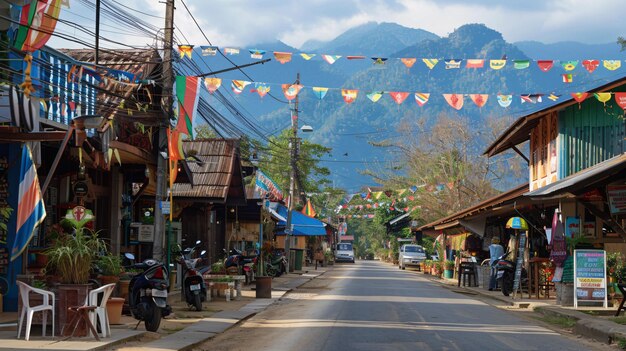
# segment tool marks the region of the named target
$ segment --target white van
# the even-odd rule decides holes
[[[354,257],[353,245],[350,243],[342,242],[344,243],[339,243],[336,245],[335,260],[337,262],[349,262],[353,263],[355,262]]]

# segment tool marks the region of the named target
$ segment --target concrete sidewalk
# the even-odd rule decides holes
[[[296,272],[281,276],[272,280],[272,299],[257,299],[234,311],[221,311],[207,318],[204,318],[190,325],[182,330],[159,339],[139,346],[131,347],[125,347],[118,349],[125,351],[170,350],[188,350],[199,344],[208,340],[225,331],[233,326],[265,309],[277,301],[283,296],[290,291],[325,273],[329,269],[325,267],[317,270]],[[245,289],[251,291],[254,287],[252,284]]]
[[[102,339],[98,342],[92,337],[78,337],[68,340],[64,340],[58,337],[42,337],[40,328],[34,326],[29,341],[16,338],[16,323],[17,315],[9,313],[0,322],[0,350],[75,350],[80,351],[99,350],[187,350],[215,336],[242,321],[269,307],[290,291],[325,273],[330,267],[321,267],[316,270],[312,267],[304,267],[305,271],[298,271],[272,279],[272,299],[255,299],[254,284],[242,287],[242,300],[227,302],[222,299],[204,303],[205,310],[198,312],[176,313],[180,315],[166,318],[162,322],[160,333],[146,332],[142,324],[135,330],[136,321],[131,317],[123,315],[123,324],[112,326],[112,337]],[[170,330],[165,330],[165,324],[173,320],[184,326],[167,335]],[[170,295],[170,304],[177,303],[181,305],[179,292],[174,291]],[[208,313],[209,317],[197,317]]]
[[[578,335],[608,344],[612,344],[621,340],[626,340],[626,325],[616,323],[609,319],[608,316],[613,316],[618,307],[591,307],[587,306],[576,309],[573,307],[557,305],[554,298],[548,299],[524,298],[518,295],[515,300],[511,296],[507,297],[499,291],[488,291],[487,289],[480,287],[457,286],[458,281],[451,279],[442,279],[424,274],[423,276],[429,278],[431,281],[439,283],[453,291],[466,294],[472,294],[490,298],[518,309],[529,309],[540,313],[546,316],[562,317],[572,319],[576,321],[573,332]]]

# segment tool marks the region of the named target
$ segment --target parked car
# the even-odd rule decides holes
[[[431,260],[436,261],[440,260],[439,259],[438,253],[436,252],[431,255]]]
[[[426,254],[422,246],[414,244],[406,244],[401,246],[399,253],[399,268],[404,269],[408,266],[417,266],[426,259]]]
[[[338,243],[336,246],[335,262],[349,262],[353,263],[355,262],[354,257],[354,253],[352,243]]]

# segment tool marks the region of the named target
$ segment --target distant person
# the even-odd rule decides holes
[[[489,285],[489,291],[493,291],[496,287],[497,270],[494,263],[498,258],[504,254],[504,249],[500,244],[500,240],[498,237],[494,237],[491,242],[491,245],[489,246],[490,256],[490,261],[491,271]]]

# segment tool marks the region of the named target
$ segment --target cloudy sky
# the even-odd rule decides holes
[[[626,35],[626,27],[623,23],[623,0],[536,0],[516,1],[494,0],[271,0],[184,0],[212,43],[219,46],[244,46],[256,43],[280,40],[297,48],[309,39],[330,40],[350,28],[369,22],[393,22],[409,27],[423,29],[445,37],[459,26],[469,23],[482,23],[502,33],[507,41],[537,40],[547,43],[562,41],[578,41],[586,43],[603,43],[614,42],[617,36]],[[155,16],[133,13],[158,26],[163,27],[164,4],[157,0],[110,0]],[[176,26],[190,42],[199,45],[207,45],[205,40],[187,13],[181,0],[176,0]],[[80,23],[88,27],[94,25],[89,19],[93,13],[83,7],[80,0],[73,0],[71,9],[64,11],[63,17]],[[123,40],[134,45],[148,44],[148,39],[135,36],[123,36]],[[109,27],[111,36],[121,36]]]

